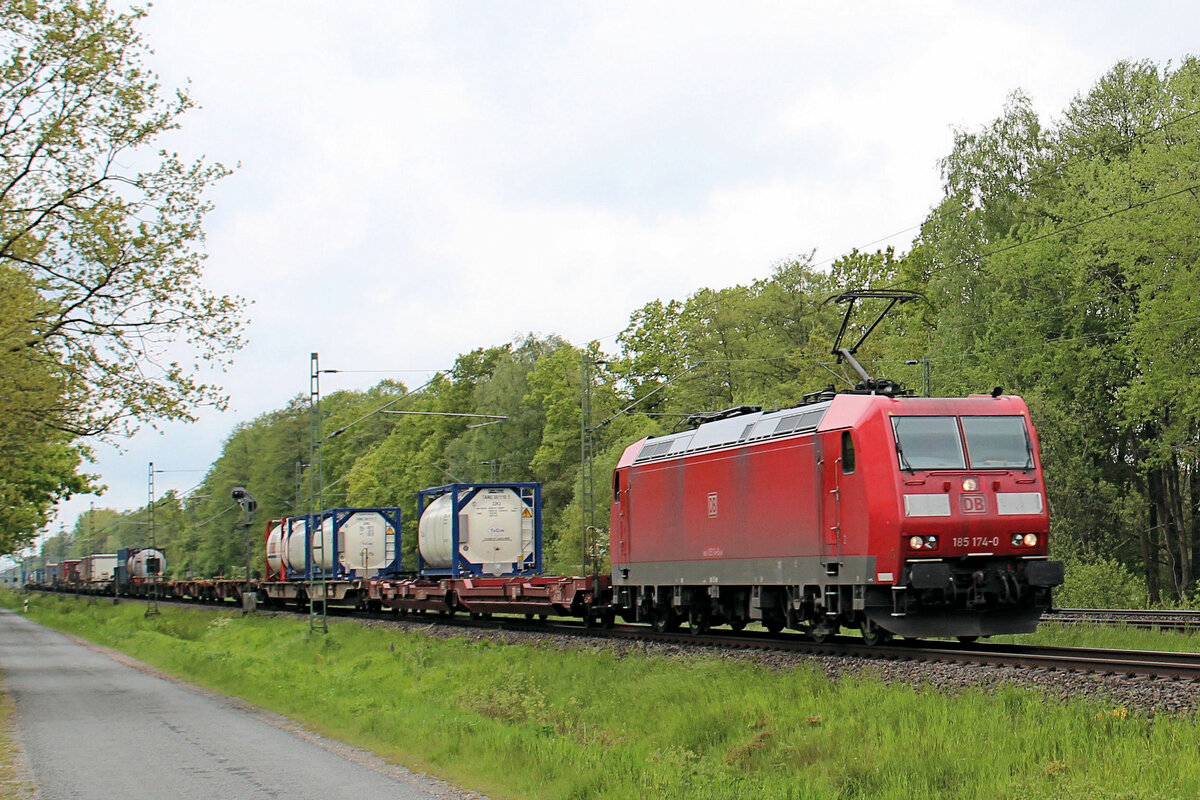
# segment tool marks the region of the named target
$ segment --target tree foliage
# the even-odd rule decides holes
[[[209,293],[201,284],[203,221],[210,207],[202,195],[208,185],[229,173],[222,165],[187,161],[155,147],[193,104],[185,92],[166,93],[142,63],[147,51],[135,26],[144,12],[113,13],[103,0],[0,0],[0,290],[0,368],[5,376],[0,401],[0,553],[19,550],[45,522],[53,502],[91,487],[79,468],[88,451],[81,437],[124,434],[153,419],[190,419],[197,405],[224,403],[220,388],[198,380],[203,361],[222,361],[239,346],[243,300]]]
[[[147,51],[135,26],[144,12],[113,13],[103,0],[3,0],[0,9],[0,265],[25,273],[46,302],[20,346],[56,361],[63,384],[64,412],[48,422],[72,436],[127,432],[139,423],[157,419],[188,419],[197,404],[222,404],[221,390],[198,380],[200,361],[222,358],[240,346],[241,299],[212,294],[201,285],[203,220],[210,207],[202,196],[208,185],[229,173],[221,164],[183,161],[173,153],[153,149],[162,136],[176,128],[192,102],[184,91],[167,94],[142,63]]]
[[[46,522],[56,501],[89,488],[89,480],[76,471],[84,454],[58,424],[68,412],[64,403],[64,378],[59,364],[46,352],[24,347],[46,305],[25,274],[0,263],[0,309],[0,400],[0,552],[14,552],[26,546]]]

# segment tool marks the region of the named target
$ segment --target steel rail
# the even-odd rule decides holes
[[[712,632],[699,636],[684,632],[659,633],[637,626],[615,626],[609,630],[587,629],[577,625],[554,623],[555,629],[608,638],[721,648],[760,649],[819,655],[866,658],[875,660],[967,664],[985,666],[1031,668],[1043,670],[1129,677],[1148,677],[1200,682],[1200,653],[1114,650],[1070,647],[1055,647],[978,643],[968,645],[935,640],[869,645],[849,639],[834,638],[826,642],[813,642],[798,634],[779,635]]]
[[[1192,610],[1111,609],[1057,609],[1042,615],[1042,622],[1068,625],[1087,624],[1122,625],[1144,629],[1153,629],[1187,631],[1200,629],[1200,611]]]

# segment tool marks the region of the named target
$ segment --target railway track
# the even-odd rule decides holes
[[[1074,673],[1167,679],[1200,683],[1200,653],[1118,650],[980,643],[964,644],[941,641],[903,641],[877,645],[868,645],[849,639],[836,638],[822,643],[812,642],[799,635],[755,635],[714,632],[700,636],[683,633],[657,633],[638,626],[616,626],[607,630],[593,630],[570,626],[580,633],[608,638],[725,648],[773,650],[820,655],[867,658],[878,660],[960,664],[1001,667],[1014,667]]]
[[[1185,631],[1200,630],[1200,611],[1194,610],[1095,609],[1057,609],[1042,615],[1042,622],[1064,624],[1101,624],[1106,625],[1121,624],[1136,628]]]
[[[968,644],[935,640],[903,640],[870,646],[847,636],[817,643],[799,634],[784,633],[713,631],[698,636],[686,631],[657,633],[647,626],[618,624],[608,628],[587,627],[583,622],[563,620],[538,621],[512,617],[473,619],[466,615],[413,615],[400,617],[387,613],[340,611],[336,616],[378,620],[398,619],[467,629],[554,633],[580,637],[727,649],[775,651],[822,656],[853,657],[895,662],[942,663],[991,667],[1013,667],[1055,672],[1163,679],[1200,683],[1200,653],[1098,649],[1088,648],[1019,645],[979,642]],[[1052,616],[1067,614],[1073,623],[1099,623],[1161,616],[1178,618],[1178,625],[1200,626],[1200,612],[1150,612],[1134,610],[1063,610]],[[165,604],[196,608],[197,603],[182,601],[158,601]],[[1165,624],[1156,620],[1145,624],[1163,628]],[[284,613],[298,613],[291,609],[272,609]]]

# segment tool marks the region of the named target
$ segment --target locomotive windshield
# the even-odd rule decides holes
[[[991,417],[962,417],[962,424],[966,439],[971,469],[1031,469],[1033,465],[1032,448],[1023,416],[995,416]]]
[[[950,469],[965,469],[965,461],[961,438],[956,418],[952,417],[893,417],[892,421],[896,439],[900,468],[907,470]]]
[[[968,461],[971,469],[1031,469],[1033,465],[1032,448],[1023,416],[967,416],[961,417],[892,417],[900,468],[905,470],[966,469]],[[965,450],[963,443],[964,433],[966,441]]]

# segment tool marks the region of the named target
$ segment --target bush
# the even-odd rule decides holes
[[[1113,558],[1101,558],[1094,561],[1068,560],[1065,565],[1065,583],[1055,592],[1055,606],[1065,608],[1145,608],[1148,604],[1147,592],[1143,581],[1136,576],[1123,564]]]

